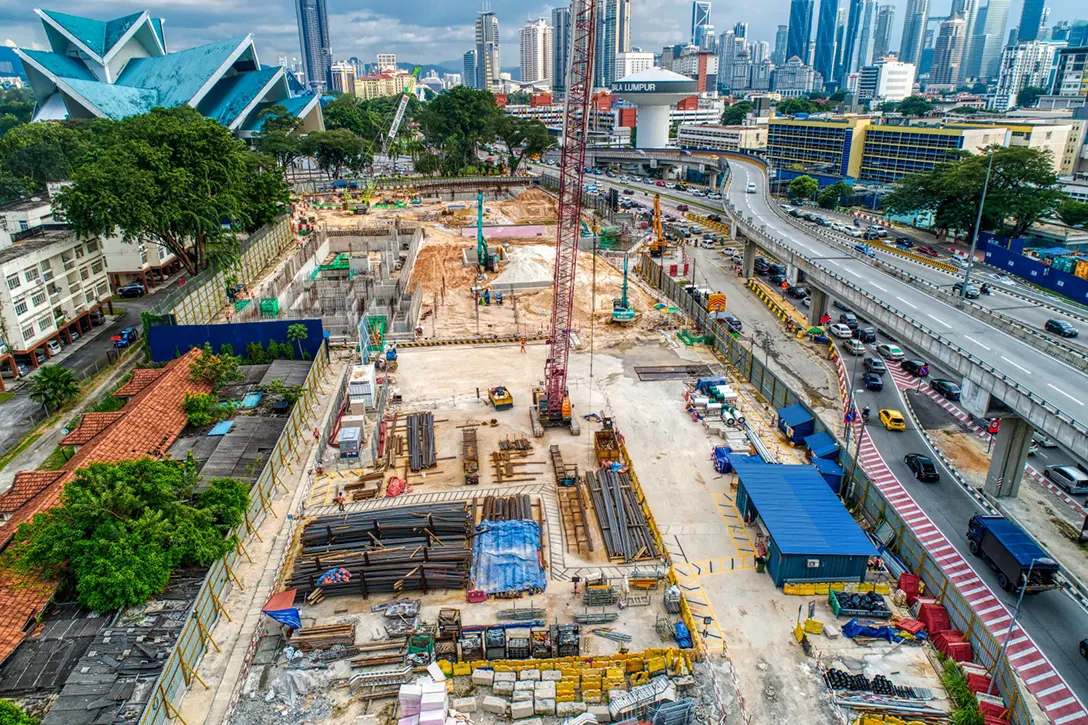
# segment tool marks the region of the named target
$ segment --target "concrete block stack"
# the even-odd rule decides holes
[[[492,686],[491,694],[483,699],[480,709],[485,712],[508,716],[520,725],[533,725],[540,717],[551,716],[588,720],[596,717],[598,722],[608,722],[608,708],[591,705],[592,700],[600,701],[600,689],[602,680],[614,685],[624,682],[622,670],[607,673],[603,671],[591,673],[586,682],[588,689],[584,701],[577,698],[571,676],[564,682],[564,673],[557,669],[527,669],[517,673],[476,669],[471,674],[472,684],[479,686]],[[455,711],[466,712],[457,700],[453,705]],[[414,724],[404,722],[400,725],[426,725],[422,722]],[[617,690],[617,695],[625,690]]]
[[[398,694],[400,709],[400,719],[397,725],[445,725],[449,710],[449,703],[446,682],[424,679],[413,683],[401,685]]]

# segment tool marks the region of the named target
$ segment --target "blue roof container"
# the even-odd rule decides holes
[[[844,470],[835,460],[815,457],[812,460],[812,464],[817,470],[828,484],[832,491],[838,494],[841,489],[842,480],[844,476]]]
[[[799,403],[795,403],[777,410],[779,429],[795,444],[801,444],[805,437],[814,433],[815,423],[812,414]]]
[[[837,442],[826,432],[819,432],[805,438],[804,442],[812,458],[833,459],[837,459],[840,448]]]

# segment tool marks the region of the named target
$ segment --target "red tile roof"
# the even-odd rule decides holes
[[[0,498],[0,514],[7,514],[12,513],[31,500],[66,473],[62,470],[54,471],[23,471],[16,474],[13,484]]]
[[[63,467],[56,478],[42,487],[36,495],[14,510],[10,519],[0,527],[0,550],[8,545],[19,524],[57,505],[65,484],[72,479],[78,469],[92,463],[104,463],[138,459],[146,456],[161,458],[187,424],[183,404],[185,395],[211,392],[210,384],[189,380],[189,365],[200,350],[192,350],[163,368],[156,370],[153,378],[136,373],[126,386],[145,381],[140,389],[121,411],[122,415],[102,430],[77,452]],[[55,583],[20,580],[0,571],[0,634],[0,663],[16,648],[25,636],[23,614],[34,616],[49,600],[55,590]],[[16,491],[14,487],[0,497],[0,504]],[[46,472],[20,472],[19,476]],[[28,481],[42,479],[27,477]]]
[[[125,415],[123,411],[115,412],[92,412],[84,413],[79,426],[60,441],[61,446],[74,446],[87,444],[110,425]]]
[[[129,382],[117,389],[113,394],[114,397],[132,397],[136,395],[164,374],[167,368],[160,368],[156,369],[139,369],[134,371],[132,377]]]

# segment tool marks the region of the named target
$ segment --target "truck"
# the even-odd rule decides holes
[[[1025,594],[1035,594],[1060,587],[1058,576],[1060,569],[1058,563],[1029,535],[1017,524],[1002,516],[977,514],[970,519],[967,534],[968,543],[971,553],[986,561],[998,574],[998,584],[1006,591],[1016,593],[1023,587]]]

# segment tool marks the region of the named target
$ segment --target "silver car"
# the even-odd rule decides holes
[[[1044,469],[1044,476],[1071,494],[1080,494],[1088,492],[1088,475],[1073,466],[1051,465]]]

